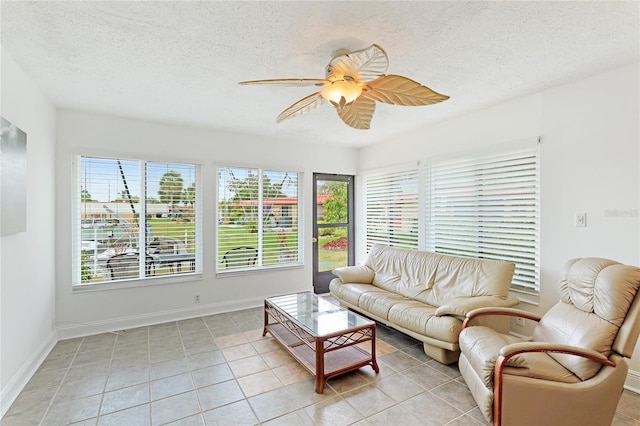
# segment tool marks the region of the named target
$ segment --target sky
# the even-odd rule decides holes
[[[141,177],[143,173],[141,162],[129,160],[120,160],[124,179],[118,166],[118,160],[81,157],[80,179],[82,188],[87,190],[94,201],[107,202],[117,198],[125,189],[125,181],[132,197],[141,195]],[[158,193],[160,180],[165,173],[171,171],[179,172],[183,180],[183,188],[189,187],[195,180],[195,166],[171,163],[149,163],[147,165],[147,197],[159,199]]]
[[[118,198],[125,189],[125,180],[132,197],[140,196],[144,162],[133,160],[120,160],[124,177],[124,181],[116,159],[107,159],[87,157],[81,157],[80,178],[81,186],[89,192],[93,201],[107,202]],[[183,180],[183,188],[187,188],[196,181],[196,166],[187,164],[165,163],[159,163],[147,162],[147,197],[159,199],[158,193],[160,180],[164,174],[170,171],[178,172]],[[284,185],[283,191],[287,196],[297,197],[297,185],[296,172],[287,174],[294,179],[294,184]],[[232,168],[236,178],[245,179],[250,169],[242,168]],[[265,171],[273,183],[282,181],[284,173]],[[229,174],[222,172],[221,177],[223,186],[229,178]],[[226,190],[220,194],[226,199],[230,198],[231,194]],[[254,174],[258,169],[253,169]]]

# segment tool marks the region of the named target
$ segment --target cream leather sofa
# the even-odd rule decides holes
[[[483,307],[509,307],[518,304],[518,299],[507,296],[516,265],[506,262],[451,256],[427,252],[374,245],[371,249],[364,265],[339,268],[332,271],[337,277],[330,282],[330,293],[339,300],[340,304],[396,329],[423,342],[424,350],[426,354],[444,364],[456,362],[460,354],[458,340],[464,318],[469,311]],[[510,325],[503,319],[486,324],[506,331]]]

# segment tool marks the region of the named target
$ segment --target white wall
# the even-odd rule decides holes
[[[312,290],[312,259],[311,244],[312,222],[312,176],[313,172],[355,174],[358,154],[356,150],[324,147],[265,139],[261,137],[226,133],[190,127],[184,127],[69,111],[59,111],[56,160],[58,166],[56,179],[57,275],[56,285],[58,329],[61,336],[66,337],[117,328],[123,328],[261,305],[265,296],[308,290]],[[71,248],[71,163],[73,156],[78,154],[112,156],[201,164],[203,175],[202,183],[204,228],[203,229],[204,255],[202,279],[189,282],[134,288],[99,291],[72,291]],[[215,237],[214,218],[217,189],[215,168],[217,164],[260,167],[303,172],[304,267],[221,278],[215,276]],[[200,294],[201,303],[195,305],[194,294]],[[92,325],[83,328],[82,323]]]
[[[637,213],[640,206],[640,151],[639,66],[635,64],[587,78],[577,82],[541,92],[407,134],[395,136],[393,141],[362,149],[359,169],[364,170],[455,153],[491,149],[498,145],[515,144],[541,136],[541,290],[539,306],[521,304],[522,308],[542,313],[558,301],[557,280],[563,263],[572,257],[593,256],[610,258],[621,262],[640,266],[640,218]],[[640,391],[640,351],[638,346],[632,361],[629,385]],[[575,212],[587,212],[587,228],[574,227]]]
[[[55,295],[54,291],[55,269],[55,189],[54,185],[55,169],[55,108],[20,68],[5,49],[1,48],[1,116],[27,133],[27,211],[26,232],[0,237],[0,417],[4,414],[22,388],[56,341],[56,335],[52,325],[55,315]]]

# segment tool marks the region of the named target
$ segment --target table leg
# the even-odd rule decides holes
[[[376,359],[376,329],[374,325],[372,328],[372,341],[371,339],[372,344],[371,348],[372,354],[372,367],[376,373],[379,373],[379,368]]]
[[[267,302],[265,300],[264,305],[264,326],[262,335],[263,337],[265,336],[267,332],[268,318]]]
[[[316,349],[315,353],[316,359],[316,366],[315,389],[315,393],[323,393],[325,385],[324,362],[324,342],[322,339],[316,338]]]

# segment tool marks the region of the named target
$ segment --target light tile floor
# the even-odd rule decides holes
[[[61,341],[54,348],[1,421],[0,425],[118,425],[127,426],[150,425],[332,425],[486,425],[456,366],[444,366],[424,354],[421,343],[382,325],[377,326],[377,351],[380,374],[375,374],[370,366],[329,380],[323,394],[315,394],[313,378],[269,336],[262,337],[263,308],[255,308],[128,330],[117,334],[109,333]],[[640,425],[640,395],[624,391],[613,425]]]

